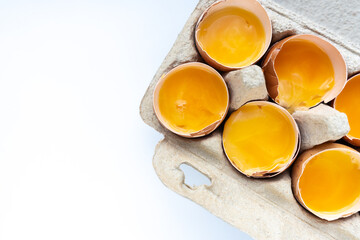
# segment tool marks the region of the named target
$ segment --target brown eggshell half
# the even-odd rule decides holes
[[[352,145],[358,147],[360,147],[360,139],[352,136],[348,134],[347,135],[343,137],[343,139]],[[349,79],[346,83],[346,84],[351,81],[360,81],[360,74],[357,74]],[[332,104],[332,105],[336,110],[336,102],[337,98],[335,98]],[[360,110],[360,105],[359,108]]]
[[[284,164],[278,169],[274,171],[278,166],[276,166],[272,169],[265,171],[256,171],[249,174],[250,173],[245,173],[240,169],[236,166],[236,164],[231,161],[227,154],[225,150],[224,143],[222,140],[222,144],[224,152],[227,158],[234,168],[236,169],[243,174],[248,177],[259,178],[268,178],[273,177],[285,171],[295,160],[298,154],[300,149],[301,141],[300,132],[295,120],[292,116],[287,110],[280,106],[271,102],[263,101],[253,101],[248,103],[260,103],[264,105],[271,105],[283,112],[289,119],[292,125],[295,132],[296,137],[297,135],[297,140],[296,147],[294,150],[291,160]]]
[[[310,41],[315,44],[319,47],[328,55],[330,59],[334,69],[335,79],[335,84],[333,88],[323,96],[322,100],[326,103],[330,101],[336,97],[341,91],[345,85],[347,77],[347,67],[344,59],[341,54],[333,45],[321,38],[314,35],[306,34],[300,35],[294,35],[286,38],[274,44],[267,53],[265,58],[262,64],[263,71],[265,76],[267,89],[270,97],[276,102],[276,98],[278,95],[278,88],[279,82],[275,67],[276,58],[279,53],[283,47],[286,43],[292,40],[299,39],[306,40]],[[314,67],[314,71],[316,71],[316,67]]]
[[[292,190],[295,197],[300,204],[307,210],[315,215],[320,218],[328,221],[332,221],[341,218],[347,217],[355,213],[360,211],[360,201],[352,207],[344,212],[337,214],[325,214],[317,212],[307,207],[302,198],[299,187],[299,181],[302,174],[306,165],[313,157],[322,152],[332,149],[337,149],[350,150],[353,154],[357,155],[360,160],[360,153],[350,147],[341,144],[335,143],[324,143],[306,151],[301,154],[294,163],[291,176],[292,180]]]
[[[270,19],[265,9],[261,5],[258,1],[254,0],[221,0],[214,3],[208,8],[203,12],[198,21],[195,28],[195,40],[197,48],[200,54],[205,61],[210,65],[216,69],[223,71],[229,71],[243,68],[251,65],[259,60],[263,56],[270,45],[272,36],[272,28]],[[197,36],[198,27],[201,22],[205,20],[208,16],[217,11],[229,7],[237,7],[248,11],[254,14],[258,17],[264,28],[265,34],[265,46],[259,57],[251,63],[245,66],[239,67],[232,67],[226,66],[216,61],[216,60],[209,56],[207,52],[203,49],[198,41]]]
[[[188,63],[182,64],[174,68],[160,78],[155,87],[153,95],[153,106],[155,114],[162,126],[174,133],[180,136],[188,138],[195,138],[204,136],[209,134],[215,130],[222,122],[225,118],[227,114],[229,107],[229,92],[225,81],[221,75],[217,71],[211,67],[203,63],[197,62],[190,62]],[[163,82],[166,81],[167,75],[174,71],[175,71],[188,66],[194,66],[200,68],[204,68],[211,71],[215,75],[222,81],[226,89],[227,97],[227,102],[226,109],[221,119],[212,123],[201,130],[196,132],[189,133],[185,133],[179,132],[173,129],[167,125],[160,112],[159,107],[159,92],[161,88]]]

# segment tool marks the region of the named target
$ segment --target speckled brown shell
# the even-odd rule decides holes
[[[360,162],[360,153],[353,149],[347,146],[341,144],[333,143],[324,143],[306,151],[302,153],[294,163],[291,176],[292,180],[292,190],[295,197],[300,204],[307,210],[320,218],[324,219],[328,221],[331,221],[349,216],[359,211],[360,211],[360,201],[351,208],[344,212],[337,214],[325,214],[319,213],[307,207],[302,198],[299,187],[299,180],[303,172],[306,165],[313,157],[322,152],[333,149],[339,149],[351,151],[351,153],[356,155]]]
[[[344,59],[338,50],[331,44],[325,40],[321,38],[314,35],[304,34],[300,35],[296,35],[288,37],[276,43],[271,47],[262,63],[262,67],[265,75],[267,89],[270,97],[276,102],[277,102],[279,80],[276,71],[275,67],[275,63],[277,56],[281,50],[284,45],[288,42],[295,39],[301,39],[310,41],[320,47],[324,52],[328,54],[333,66],[335,75],[335,85],[328,93],[324,95],[322,100],[326,103],[329,102],[337,96],[341,91],[345,85],[347,77],[347,69],[346,64]]]
[[[170,131],[180,136],[190,138],[195,138],[204,136],[209,134],[215,130],[222,122],[225,118],[227,114],[229,107],[229,92],[225,81],[221,75],[217,71],[211,67],[203,63],[197,62],[191,62],[182,64],[174,68],[160,78],[155,87],[153,95],[153,106],[155,114],[162,126],[163,126]],[[188,66],[195,66],[201,68],[205,68],[210,71],[220,79],[223,83],[226,89],[227,97],[227,102],[226,109],[223,116],[220,120],[216,121],[199,131],[185,134],[177,131],[168,126],[160,113],[159,106],[159,99],[158,99],[160,88],[161,90],[161,84],[165,81],[168,74],[175,70],[180,70],[178,69],[182,68]]]
[[[349,135],[348,133],[347,135],[343,137],[343,139],[352,145],[358,147],[360,147],[360,139]],[[360,81],[360,74],[358,74],[354,76],[349,79],[346,84],[351,81]],[[335,98],[334,103],[333,101],[332,106],[336,109],[337,109],[336,106],[336,102],[337,98]]]
[[[292,156],[289,161],[280,168],[275,171],[272,169],[267,171],[253,172],[249,174],[245,173],[240,169],[238,168],[234,162],[232,162],[226,153],[223,140],[222,141],[222,145],[226,156],[229,161],[233,166],[235,168],[240,172],[246,176],[248,177],[259,178],[268,178],[273,177],[283,172],[293,163],[297,156],[299,152],[301,143],[300,132],[295,120],[292,116],[287,110],[280,106],[276,104],[270,102],[264,101],[253,101],[246,104],[253,103],[257,103],[265,105],[271,105],[275,107],[284,113],[285,113],[288,118],[291,122],[294,130],[297,137],[296,148],[295,148]],[[245,103],[243,106],[246,105]]]
[[[195,30],[195,40],[197,48],[199,52],[202,57],[208,64],[221,71],[227,71],[239,69],[249,66],[256,62],[263,56],[270,45],[272,36],[272,28],[270,19],[265,10],[258,1],[254,0],[221,0],[214,3],[207,9],[203,13],[200,17],[196,25]],[[255,60],[251,63],[246,66],[236,68],[223,65],[208,55],[208,54],[201,46],[198,41],[197,36],[198,27],[201,22],[214,12],[224,8],[231,7],[235,7],[233,6],[241,8],[253,13],[258,17],[262,24],[264,28],[266,40],[265,41],[265,46],[260,56]]]

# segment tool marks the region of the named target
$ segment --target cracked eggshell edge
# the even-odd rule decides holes
[[[295,162],[292,169],[291,176],[291,183],[293,194],[297,201],[307,210],[316,216],[320,218],[325,220],[330,221],[336,220],[340,218],[344,218],[349,216],[360,211],[360,195],[356,204],[342,213],[334,214],[323,214],[315,211],[311,209],[306,205],[302,199],[299,187],[299,180],[303,173],[305,167],[308,162],[315,156],[325,151],[332,149],[338,149],[347,150],[354,154],[358,155],[359,162],[360,160],[360,153],[348,146],[336,143],[326,143],[316,146],[311,149],[307,150],[300,155]]]

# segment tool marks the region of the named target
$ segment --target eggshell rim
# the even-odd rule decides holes
[[[273,168],[269,170],[263,171],[255,171],[251,174],[247,174],[240,169],[229,157],[226,152],[223,139],[224,137],[222,132],[222,146],[226,157],[233,167],[245,176],[255,178],[269,178],[274,177],[285,171],[295,160],[300,150],[301,142],[301,138],[299,129],[297,124],[295,120],[289,112],[284,108],[277,104],[271,102],[255,100],[256,101],[250,101],[242,105],[240,108],[246,104],[255,103],[267,104],[273,106],[279,110],[284,112],[292,124],[296,137],[296,141],[295,147],[293,153],[290,158],[290,160],[286,163],[279,166],[283,166],[276,171],[277,172],[272,172],[278,165],[277,165]],[[235,110],[232,114],[238,110]]]
[[[341,213],[335,214],[325,214],[317,212],[308,207],[304,202],[301,196],[299,185],[299,180],[303,173],[304,169],[306,165],[312,158],[321,153],[329,150],[338,149],[343,150],[347,150],[354,154],[358,155],[359,163],[360,161],[360,153],[354,149],[345,145],[336,143],[325,143],[314,147],[314,148],[307,150],[300,155],[295,162],[291,174],[291,183],[293,194],[297,201],[307,210],[316,216],[322,219],[329,221],[337,220],[338,219],[347,217],[359,211],[360,211],[360,194],[356,203],[352,207],[345,211]]]
[[[230,103],[229,95],[229,91],[226,83],[220,73],[210,66],[206,64],[199,62],[188,62],[179,65],[173,68],[165,74],[161,76],[154,89],[153,96],[153,108],[156,116],[162,126],[173,133],[180,136],[188,138],[196,138],[204,136],[209,134],[212,132],[223,122],[227,115]],[[222,81],[225,87],[227,95],[227,103],[224,114],[221,119],[214,122],[202,129],[198,131],[189,133],[185,133],[179,132],[173,129],[169,125],[168,127],[165,121],[164,121],[159,109],[158,101],[158,97],[161,83],[165,80],[168,75],[174,71],[179,70],[179,68],[183,68],[188,66],[196,66],[208,69],[209,70],[216,75],[217,75],[218,79]]]
[[[345,141],[356,147],[360,147],[360,138],[352,136],[348,133],[343,138]],[[354,79],[359,78],[358,81],[360,81],[360,73],[357,74],[349,78],[346,83],[343,89],[345,88],[349,81],[354,81]],[[341,91],[336,98],[334,100],[332,104],[332,107],[337,110],[336,105],[336,101],[338,97],[341,93]]]
[[[222,71],[229,71],[241,69],[252,65],[258,61],[264,56],[268,49],[271,43],[272,37],[272,26],[271,21],[264,7],[256,0],[245,0],[241,1],[237,0],[219,0],[212,4],[202,13],[197,22],[195,26],[195,41],[197,49],[200,54],[205,61],[210,65],[216,69]],[[247,2],[246,4],[253,4],[257,6],[255,7],[260,7],[264,12],[266,20],[266,26],[261,22],[264,28],[265,34],[265,39],[266,39],[264,48],[258,58],[253,61],[249,64],[245,65],[241,67],[231,67],[220,63],[209,55],[201,46],[199,43],[197,35],[199,25],[206,17],[209,11],[214,7],[221,4],[228,2]],[[253,14],[258,17],[255,13]]]
[[[341,92],[344,87],[346,83],[347,77],[347,66],[344,58],[337,48],[332,44],[326,40],[321,37],[315,35],[309,34],[297,34],[285,38],[275,43],[268,51],[261,65],[263,70],[266,82],[266,86],[270,97],[274,102],[278,103],[276,99],[278,95],[278,84],[279,86],[278,76],[275,69],[275,64],[276,58],[283,46],[289,41],[296,39],[305,39],[311,41],[322,49],[330,57],[329,53],[317,43],[309,39],[315,39],[320,42],[322,42],[322,45],[327,45],[331,50],[336,57],[341,63],[334,64],[332,59],[330,59],[334,69],[334,73],[336,76],[336,69],[344,69],[343,74],[340,71],[341,78],[335,78],[335,86],[328,92],[322,97],[322,101],[317,104],[313,106],[309,107],[309,109],[316,106],[322,102],[327,103],[334,99]]]

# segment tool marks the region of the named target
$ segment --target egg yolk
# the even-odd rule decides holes
[[[285,113],[286,110],[281,110],[271,104],[262,102],[251,102],[240,107],[237,111],[233,112],[224,125],[223,140],[224,149],[229,159],[239,170],[247,175],[252,175],[250,173],[273,170],[273,172],[279,169],[285,164],[292,160],[297,147],[297,136],[291,121]]]
[[[171,129],[179,133],[194,133],[199,131],[217,121],[221,120],[226,113],[228,101],[228,91],[225,83],[219,75],[214,71],[202,66],[184,65],[173,70],[167,74],[161,84],[158,97],[159,109],[162,118],[165,124]]]
[[[264,27],[258,18],[252,13],[243,9],[235,7],[228,7],[207,15],[199,25],[196,34],[198,42],[202,49],[213,59],[224,66],[233,67],[242,67],[250,65],[260,57],[265,47],[266,40]]]
[[[360,81],[360,75],[358,75],[347,82],[347,83],[342,91],[338,96],[335,101],[335,108],[341,112],[343,112],[347,115],[350,127],[350,131],[348,134],[349,137],[360,138]]]
[[[324,213],[338,213],[351,208],[353,204],[360,196],[360,159],[356,158],[350,151],[344,150],[334,149],[322,152],[310,159],[308,163],[305,166],[302,174],[299,180],[299,188],[302,199],[307,207],[317,212]]]
[[[316,105],[321,102],[325,94],[333,88],[335,83],[334,70],[330,59],[326,53],[316,45],[308,40],[298,39],[292,39],[285,43],[275,59],[275,64],[274,64],[279,83],[278,88],[278,95],[275,100],[281,105],[286,108],[291,112],[297,109],[306,109]]]

